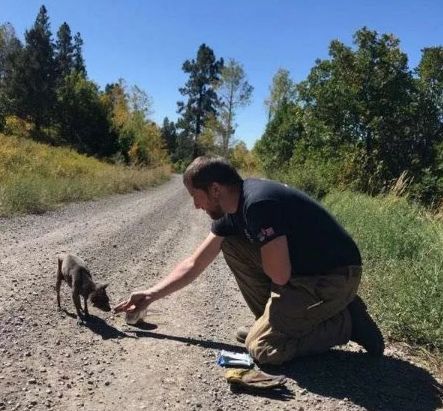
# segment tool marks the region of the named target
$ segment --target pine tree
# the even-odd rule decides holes
[[[73,53],[74,69],[85,77],[87,76],[87,73],[82,53],[83,40],[82,39],[79,32],[78,31],[74,37],[74,48]]]
[[[41,128],[49,125],[52,117],[56,99],[56,74],[54,58],[54,49],[52,41],[48,15],[45,6],[41,6],[35,22],[32,28],[25,33],[25,46],[14,86],[14,93],[16,100],[16,108],[19,116],[28,118],[35,123],[35,138],[42,139]]]
[[[169,155],[171,155],[175,152],[177,145],[177,134],[175,125],[173,121],[169,121],[168,117],[165,117],[163,121],[163,125],[161,131],[162,136],[166,144]]]
[[[74,47],[72,43],[72,37],[70,27],[65,21],[60,27],[57,33],[57,39],[55,45],[55,61],[58,78],[59,76],[59,81],[64,79],[74,68]]]
[[[220,102],[215,89],[216,85],[220,79],[220,74],[223,67],[223,59],[217,60],[212,49],[203,43],[198,50],[196,59],[185,61],[182,68],[184,72],[189,74],[189,78],[184,87],[179,89],[180,93],[184,96],[188,96],[188,102],[178,102],[178,113],[183,115],[177,122],[177,127],[183,130],[182,133],[192,139],[192,155],[194,158],[201,154],[198,147],[198,139],[206,121],[211,114],[216,114]]]

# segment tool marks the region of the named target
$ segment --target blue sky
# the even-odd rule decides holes
[[[350,45],[355,31],[365,25],[374,30],[393,33],[400,38],[402,49],[409,55],[410,67],[415,67],[420,59],[420,50],[425,47],[443,44],[443,0],[334,0],[301,1],[295,0],[225,0],[221,1],[205,0],[150,0],[84,0],[68,1],[0,0],[0,22],[10,22],[21,39],[25,30],[32,26],[41,4],[47,6],[53,35],[65,20],[74,32],[80,32],[84,41],[84,54],[89,77],[101,86],[122,78],[130,85],[135,84],[147,91],[153,99],[153,119],[160,124],[165,116],[176,120],[176,102],[182,98],[177,89],[187,81],[181,67],[186,59],[194,58],[200,44],[205,43],[213,49],[217,57],[233,58],[243,64],[249,81],[254,86],[253,103],[238,113],[236,137],[245,141],[249,148],[262,135],[266,122],[266,113],[263,102],[268,94],[272,77],[279,68],[288,68],[294,81],[304,80],[316,58],[326,58],[330,40],[338,39]]]

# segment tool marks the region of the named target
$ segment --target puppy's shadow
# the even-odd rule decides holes
[[[121,331],[109,324],[103,319],[94,315],[90,314],[89,315],[88,319],[84,319],[83,326],[87,327],[93,332],[101,336],[103,340],[111,339],[128,338],[136,338],[136,337],[125,333]]]

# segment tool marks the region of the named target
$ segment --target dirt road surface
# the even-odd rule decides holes
[[[232,390],[224,379],[224,370],[215,363],[217,352],[222,349],[241,352],[244,348],[234,339],[237,326],[251,323],[252,319],[221,256],[191,285],[175,294],[153,304],[142,328],[126,325],[123,316],[101,312],[91,307],[92,320],[85,326],[77,325],[67,284],[62,285],[62,312],[57,311],[55,291],[56,255],[63,252],[76,253],[87,262],[96,280],[109,282],[109,294],[113,304],[127,297],[132,290],[146,288],[163,276],[207,236],[210,221],[204,212],[195,210],[177,175],[171,181],[147,191],[111,197],[94,202],[73,204],[54,212],[0,220],[0,410],[82,410],[379,410],[434,410],[439,408],[439,377],[417,363],[399,345],[389,345],[385,359],[373,360],[354,346],[341,347],[321,356],[301,359],[271,372],[288,375],[287,391],[257,393]]]

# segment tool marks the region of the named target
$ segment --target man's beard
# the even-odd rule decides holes
[[[217,220],[224,216],[225,214],[219,205],[215,210],[208,210],[206,211],[209,216],[214,220]]]

